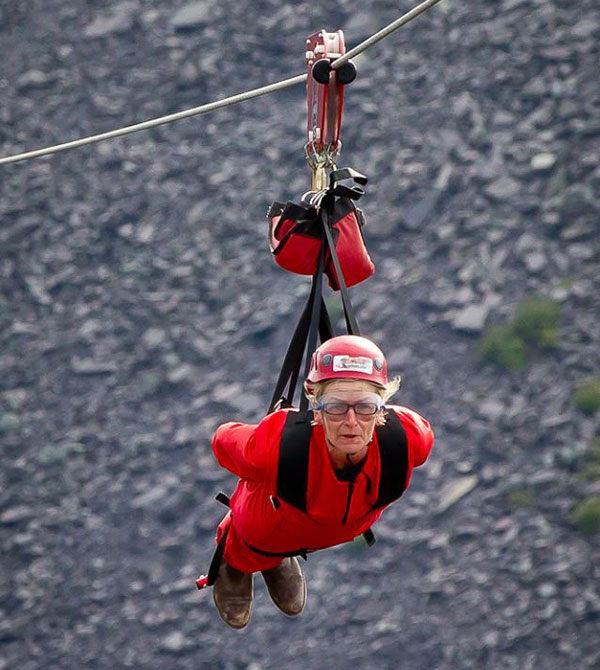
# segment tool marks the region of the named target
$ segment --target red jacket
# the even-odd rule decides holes
[[[230,422],[220,426],[213,437],[212,448],[219,464],[242,479],[231,498],[234,531],[246,543],[269,552],[285,552],[303,548],[316,550],[350,541],[368,529],[381,515],[382,507],[372,512],[371,507],[377,498],[380,462],[378,449],[369,448],[365,462],[352,487],[349,482],[339,480],[336,476],[327,451],[323,426],[319,425],[312,428],[307,489],[307,514],[282,501],[276,510],[269,497],[275,495],[279,445],[287,413],[294,410],[280,410],[267,416],[257,425]],[[406,432],[408,447],[408,470],[404,488],[408,488],[413,467],[421,466],[428,457],[433,441],[433,432],[428,422],[415,412],[404,407],[390,406],[400,419]]]

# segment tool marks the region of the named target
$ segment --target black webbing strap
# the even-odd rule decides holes
[[[230,526],[228,525],[226,529],[225,529],[212,557],[207,576],[207,586],[213,586],[218,576],[220,566],[222,562],[226,541]]]
[[[308,341],[309,346],[306,354],[308,367],[313,352],[316,347],[316,333],[319,332],[322,342],[333,337],[334,333],[330,318],[322,296],[322,280],[325,254],[324,244],[320,253],[317,271],[313,277],[311,291],[297,325],[287,350],[269,407],[268,413],[272,412],[281,401],[287,406],[292,406],[294,393],[298,379],[305,349]],[[284,397],[284,390],[289,381],[287,393]]]
[[[323,210],[325,214],[323,225],[326,240],[339,283],[347,329],[348,334],[355,335],[360,335],[360,331],[358,323],[353,310],[345,280],[332,236],[331,228],[335,222],[334,212],[335,204],[335,199],[331,194],[324,199]]]
[[[222,562],[226,541],[230,526],[228,525],[218,543],[210,563],[207,578],[207,586],[213,586],[218,575],[220,566]],[[230,498],[224,492],[220,491],[215,497],[216,500],[229,508]]]
[[[405,485],[408,469],[408,445],[406,433],[400,420],[396,413],[391,410],[386,412],[386,424],[376,427],[376,433],[380,456],[380,477],[377,500],[371,508],[374,509],[385,506],[401,497],[405,489]]]
[[[312,551],[304,548],[285,552],[272,552],[260,549],[244,541],[247,547],[256,553],[268,557],[281,557],[283,558],[288,557],[301,556],[305,560],[307,560],[307,554]]]
[[[362,534],[368,547],[372,547],[376,542],[376,538],[371,528],[369,528]]]
[[[226,494],[221,491],[215,496],[215,500],[228,507],[230,507],[230,497]]]
[[[277,479],[277,496],[294,507],[306,513],[306,496],[308,479],[310,439],[312,428],[311,424],[312,412],[307,413],[306,421],[302,422],[297,421],[298,412],[289,411],[286,419],[280,440]]]
[[[283,400],[287,406],[291,406],[293,401],[293,394],[298,376],[310,324],[310,315],[312,312],[312,304],[314,297],[314,286],[305,305],[289,344],[279,375],[267,413],[272,412],[278,403]],[[284,389],[289,380],[289,386],[287,394],[284,397]]]
[[[308,378],[312,356],[317,347],[318,326],[320,319],[322,301],[323,273],[325,262],[326,249],[324,244],[322,244],[319,255],[319,259],[317,271],[313,278],[315,288],[306,347],[306,354],[304,375],[304,379]],[[296,422],[303,423],[307,421],[308,405],[309,402],[306,394],[302,394],[299,406],[299,411],[296,417]]]
[[[362,186],[366,185],[369,178],[350,167],[346,167],[335,170],[330,173],[330,188],[335,188],[339,182],[351,179]]]
[[[324,301],[321,297],[321,310],[319,324],[319,335],[322,343],[334,336],[334,330]],[[289,406],[292,406],[293,402],[293,398],[300,371],[302,355],[300,354],[290,379],[287,396],[289,399]]]

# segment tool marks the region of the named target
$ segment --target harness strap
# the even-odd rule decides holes
[[[326,341],[334,336],[334,331],[332,323],[323,298],[321,298],[321,308],[319,322],[319,335],[322,342]],[[302,355],[298,359],[297,364],[294,369],[293,374],[290,378],[288,389],[288,396],[290,399],[289,405],[293,406],[293,397],[300,372],[300,366]]]
[[[376,427],[376,432],[381,461],[378,497],[372,508],[376,509],[387,505],[401,497],[405,489],[406,478],[408,473],[408,443],[406,433],[401,421],[394,411],[386,411],[386,424]]]
[[[275,408],[288,407],[292,406],[294,393],[298,379],[306,341],[310,324],[314,294],[311,293],[299,320],[287,350],[273,394],[269,408],[267,413],[271,413]],[[322,342],[334,336],[333,327],[325,303],[321,299],[321,311],[319,325],[319,332]],[[285,385],[288,391],[284,394]]]
[[[360,335],[360,329],[350,299],[348,290],[339,260],[332,234],[332,227],[335,222],[335,197],[330,193],[324,198],[323,209],[326,218],[323,222],[323,227],[327,244],[336,273],[338,279],[348,334],[355,335]]]
[[[316,346],[316,334],[318,329],[322,342],[334,336],[333,327],[324,301],[322,297],[322,278],[325,254],[324,244],[320,252],[318,269],[313,277],[311,291],[297,325],[287,350],[271,401],[268,412],[272,412],[277,405],[292,406],[294,392],[298,379],[305,349],[308,341],[307,361],[309,366],[313,351]],[[283,395],[287,383],[288,385],[287,395]],[[308,401],[306,401],[305,411],[308,406]]]
[[[311,312],[307,343],[306,344],[306,353],[304,375],[304,379],[308,378],[312,356],[317,347],[318,325],[321,311],[323,280],[323,271],[325,262],[326,249],[324,243],[320,249],[318,266],[317,271],[313,278],[314,290],[314,298]],[[309,401],[306,394],[301,394],[301,398],[299,406],[299,412],[296,421],[302,423],[306,421],[307,417]]]
[[[230,526],[227,526],[216,548],[210,563],[205,586],[212,586],[216,581],[223,558],[224,550]]]
[[[310,436],[312,429],[311,423],[312,417],[312,411],[307,414],[307,422],[296,422],[297,412],[288,412],[281,437],[277,476],[277,496],[281,498],[286,502],[306,513],[306,493],[308,477]]]
[[[283,552],[271,552],[257,548],[252,545],[244,540],[245,545],[256,553],[268,557],[279,557],[283,558],[287,557],[300,556],[305,560],[307,560],[307,554],[312,552],[314,550],[304,549],[305,548],[291,551]]]
[[[339,182],[351,179],[356,183],[364,186],[368,183],[368,179],[365,175],[350,167],[335,169],[330,174],[330,187],[335,187]]]
[[[215,500],[216,500],[224,505],[228,507],[230,507],[230,497],[222,491],[221,491],[215,496]]]

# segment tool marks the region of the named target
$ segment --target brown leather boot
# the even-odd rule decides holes
[[[236,570],[222,561],[213,589],[213,597],[216,607],[225,623],[234,628],[243,628],[249,621],[252,613],[253,599],[253,575]]]
[[[292,616],[300,614],[306,603],[306,583],[298,560],[294,557],[289,557],[284,559],[279,566],[261,572],[268,589],[271,599],[278,608],[287,615]]]

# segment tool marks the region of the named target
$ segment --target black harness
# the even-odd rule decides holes
[[[307,490],[312,412],[308,412],[305,418],[300,412],[288,412],[280,443],[277,479],[277,494],[273,501],[274,505],[280,499],[307,514],[306,494]],[[398,416],[392,411],[386,411],[386,424],[375,428],[380,458],[380,473],[377,498],[370,509],[374,510],[383,507],[400,498],[404,491],[408,470],[408,446],[406,433]],[[374,532],[370,529],[363,534],[370,547],[375,541]]]

